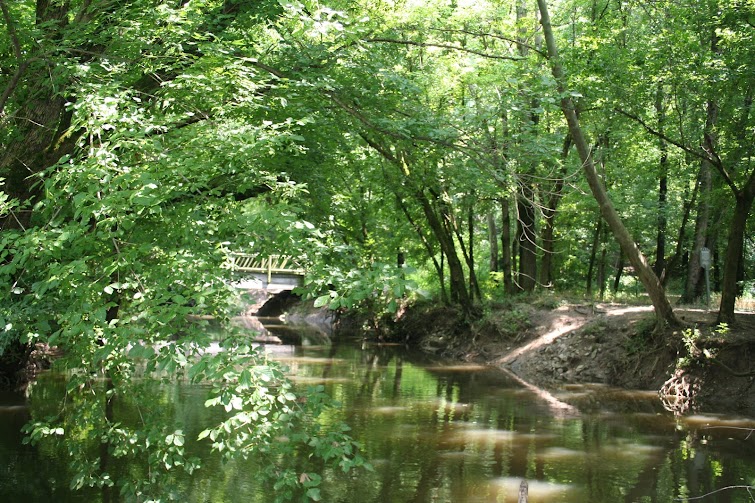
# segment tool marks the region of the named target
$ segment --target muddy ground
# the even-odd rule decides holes
[[[467,323],[452,309],[429,306],[412,308],[393,322],[389,333],[381,336],[420,347],[425,351],[449,358],[503,367],[528,383],[544,389],[555,389],[570,383],[599,383],[631,389],[658,391],[667,409],[680,413],[696,411],[755,415],[755,313],[738,313],[736,325],[723,332],[715,324],[715,313],[700,309],[676,308],[675,313],[685,323],[685,328],[667,332],[661,336],[653,335],[654,321],[651,307],[609,304],[531,303],[493,306],[478,321]]]

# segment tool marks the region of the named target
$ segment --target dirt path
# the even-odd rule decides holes
[[[547,321],[547,325],[539,325],[547,330],[534,339],[520,346],[516,347],[496,360],[496,363],[503,365],[510,364],[522,355],[536,350],[552,343],[566,334],[576,330],[582,327],[589,321],[590,317],[573,310],[570,313],[568,308],[564,309],[560,308],[553,313],[561,311],[568,311],[563,314],[558,314],[551,319]]]

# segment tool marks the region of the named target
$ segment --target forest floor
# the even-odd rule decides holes
[[[498,366],[525,382],[544,390],[554,390],[569,384],[595,383],[631,389],[659,391],[665,407],[676,412],[698,411],[755,415],[755,313],[737,312],[737,324],[723,331],[715,324],[716,312],[677,306],[675,312],[686,327],[657,336],[653,335],[654,319],[651,306],[602,303],[591,304],[534,302],[493,306],[477,321],[465,324],[454,310],[435,306],[420,306],[410,309],[396,320],[389,336],[443,357]]]

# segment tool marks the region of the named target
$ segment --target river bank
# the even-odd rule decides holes
[[[686,327],[668,332],[661,337],[653,336],[654,321],[651,307],[645,305],[557,303],[542,300],[529,303],[512,303],[490,306],[478,320],[468,323],[455,309],[430,305],[415,305],[387,324],[385,333],[378,335],[385,341],[405,343],[429,353],[457,360],[497,366],[542,389],[555,389],[568,385],[592,383],[640,390],[659,391],[665,407],[674,412],[713,412],[755,415],[755,313],[738,313],[738,325],[722,330],[715,325],[715,313],[703,309],[677,308],[676,312]],[[358,320],[341,317],[340,331],[353,329]]]

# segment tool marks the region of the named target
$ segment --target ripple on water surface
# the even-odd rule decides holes
[[[305,384],[310,385],[321,384],[325,385],[326,384],[336,383],[341,384],[350,384],[353,380],[349,378],[343,377],[333,377],[311,376],[303,376],[293,374],[295,375],[289,375],[290,380],[298,384]]]
[[[550,433],[524,433],[508,430],[488,428],[481,428],[475,424],[464,423],[455,430],[448,439],[448,442],[463,445],[470,443],[483,443],[492,444],[515,443],[521,444],[542,443],[552,440],[555,436]]]
[[[281,355],[276,354],[272,357],[277,361],[284,363],[293,363],[311,365],[323,365],[340,364],[344,362],[344,360],[336,358],[324,357],[301,356],[281,354]]]
[[[573,461],[579,458],[583,458],[588,455],[584,451],[580,451],[561,447],[550,447],[543,450],[536,455],[543,460],[564,460]]]
[[[680,420],[690,426],[717,428],[755,428],[755,419],[749,418],[726,417],[722,415],[706,414],[698,414],[696,415],[682,416]]]
[[[474,364],[460,364],[456,365],[425,366],[424,369],[430,371],[455,372],[477,372],[490,369],[490,367],[482,365]]]

